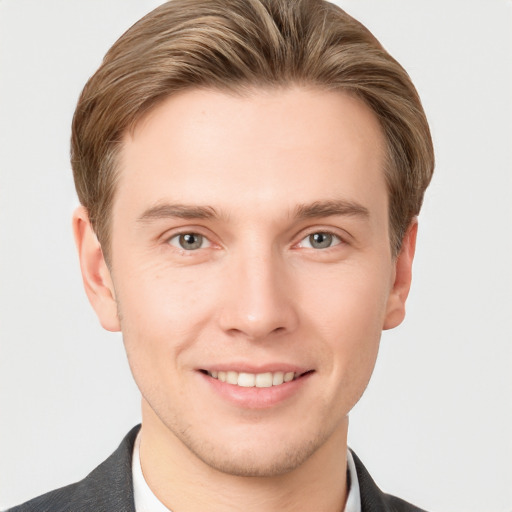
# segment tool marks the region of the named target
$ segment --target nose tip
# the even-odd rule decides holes
[[[282,303],[276,307],[270,303],[262,304],[258,307],[255,307],[254,301],[250,307],[246,296],[243,302],[236,302],[236,306],[225,308],[223,313],[222,324],[223,329],[230,334],[237,334],[242,335],[246,338],[253,341],[261,340],[269,337],[292,331],[296,323],[294,313],[288,304]],[[269,298],[262,296],[259,299],[260,303]]]
[[[261,312],[259,315],[255,314],[248,314],[245,320],[239,321],[237,327],[231,329],[232,332],[238,332],[243,334],[249,339],[253,341],[261,340],[270,336],[285,332],[291,328],[284,317],[279,318],[279,314],[275,314],[271,316]]]
[[[224,331],[232,335],[240,335],[250,340],[255,341],[277,336],[294,330],[298,322],[297,312],[293,301],[292,290],[286,272],[275,263],[266,261],[265,264],[259,264],[257,269],[245,266],[239,269],[238,278],[224,297],[221,319],[221,326]]]

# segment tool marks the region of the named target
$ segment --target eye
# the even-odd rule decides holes
[[[332,233],[324,232],[316,232],[309,235],[302,240],[299,245],[302,247],[317,249],[326,249],[339,244],[342,242],[340,238]]]
[[[211,245],[208,239],[202,235],[197,233],[181,233],[170,238],[168,243],[173,246],[187,251],[192,251],[208,247]]]

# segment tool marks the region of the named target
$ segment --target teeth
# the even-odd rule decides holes
[[[299,375],[292,372],[284,372],[280,371],[276,372],[269,372],[257,374],[246,373],[242,372],[240,373],[233,371],[213,371],[208,373],[208,375],[222,382],[224,382],[242,387],[254,387],[263,388],[277,386],[294,380]]]
[[[288,382],[294,379],[295,376],[293,372],[288,372],[284,374],[284,382]]]
[[[257,374],[255,379],[255,383],[256,387],[272,387],[273,383],[273,377],[271,372],[267,373]]]
[[[238,377],[236,382],[234,383],[242,387],[254,387],[255,385],[255,377],[257,377],[253,374],[245,373],[241,373],[236,377]]]
[[[275,372],[273,375],[273,380],[272,384],[275,385],[279,385],[283,383],[284,381],[284,373],[282,372]]]
[[[237,384],[238,382],[238,373],[233,371],[228,371],[226,374],[226,382],[230,384]]]

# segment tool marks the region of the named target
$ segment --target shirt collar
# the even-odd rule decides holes
[[[156,496],[151,490],[143,476],[140,459],[140,431],[135,441],[132,460],[132,470],[135,508],[136,512],[171,512]],[[351,451],[347,449],[347,476],[348,494],[344,512],[361,512],[361,505],[359,485],[358,479],[354,462]]]

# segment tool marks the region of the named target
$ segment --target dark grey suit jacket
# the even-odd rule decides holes
[[[132,471],[131,465],[134,442],[140,427],[139,425],[130,431],[113,454],[81,481],[53,491],[8,510],[7,512],[135,512],[133,494]],[[357,456],[353,454],[360,486],[362,512],[425,512],[420,509],[398,498],[385,494],[378,488]]]

